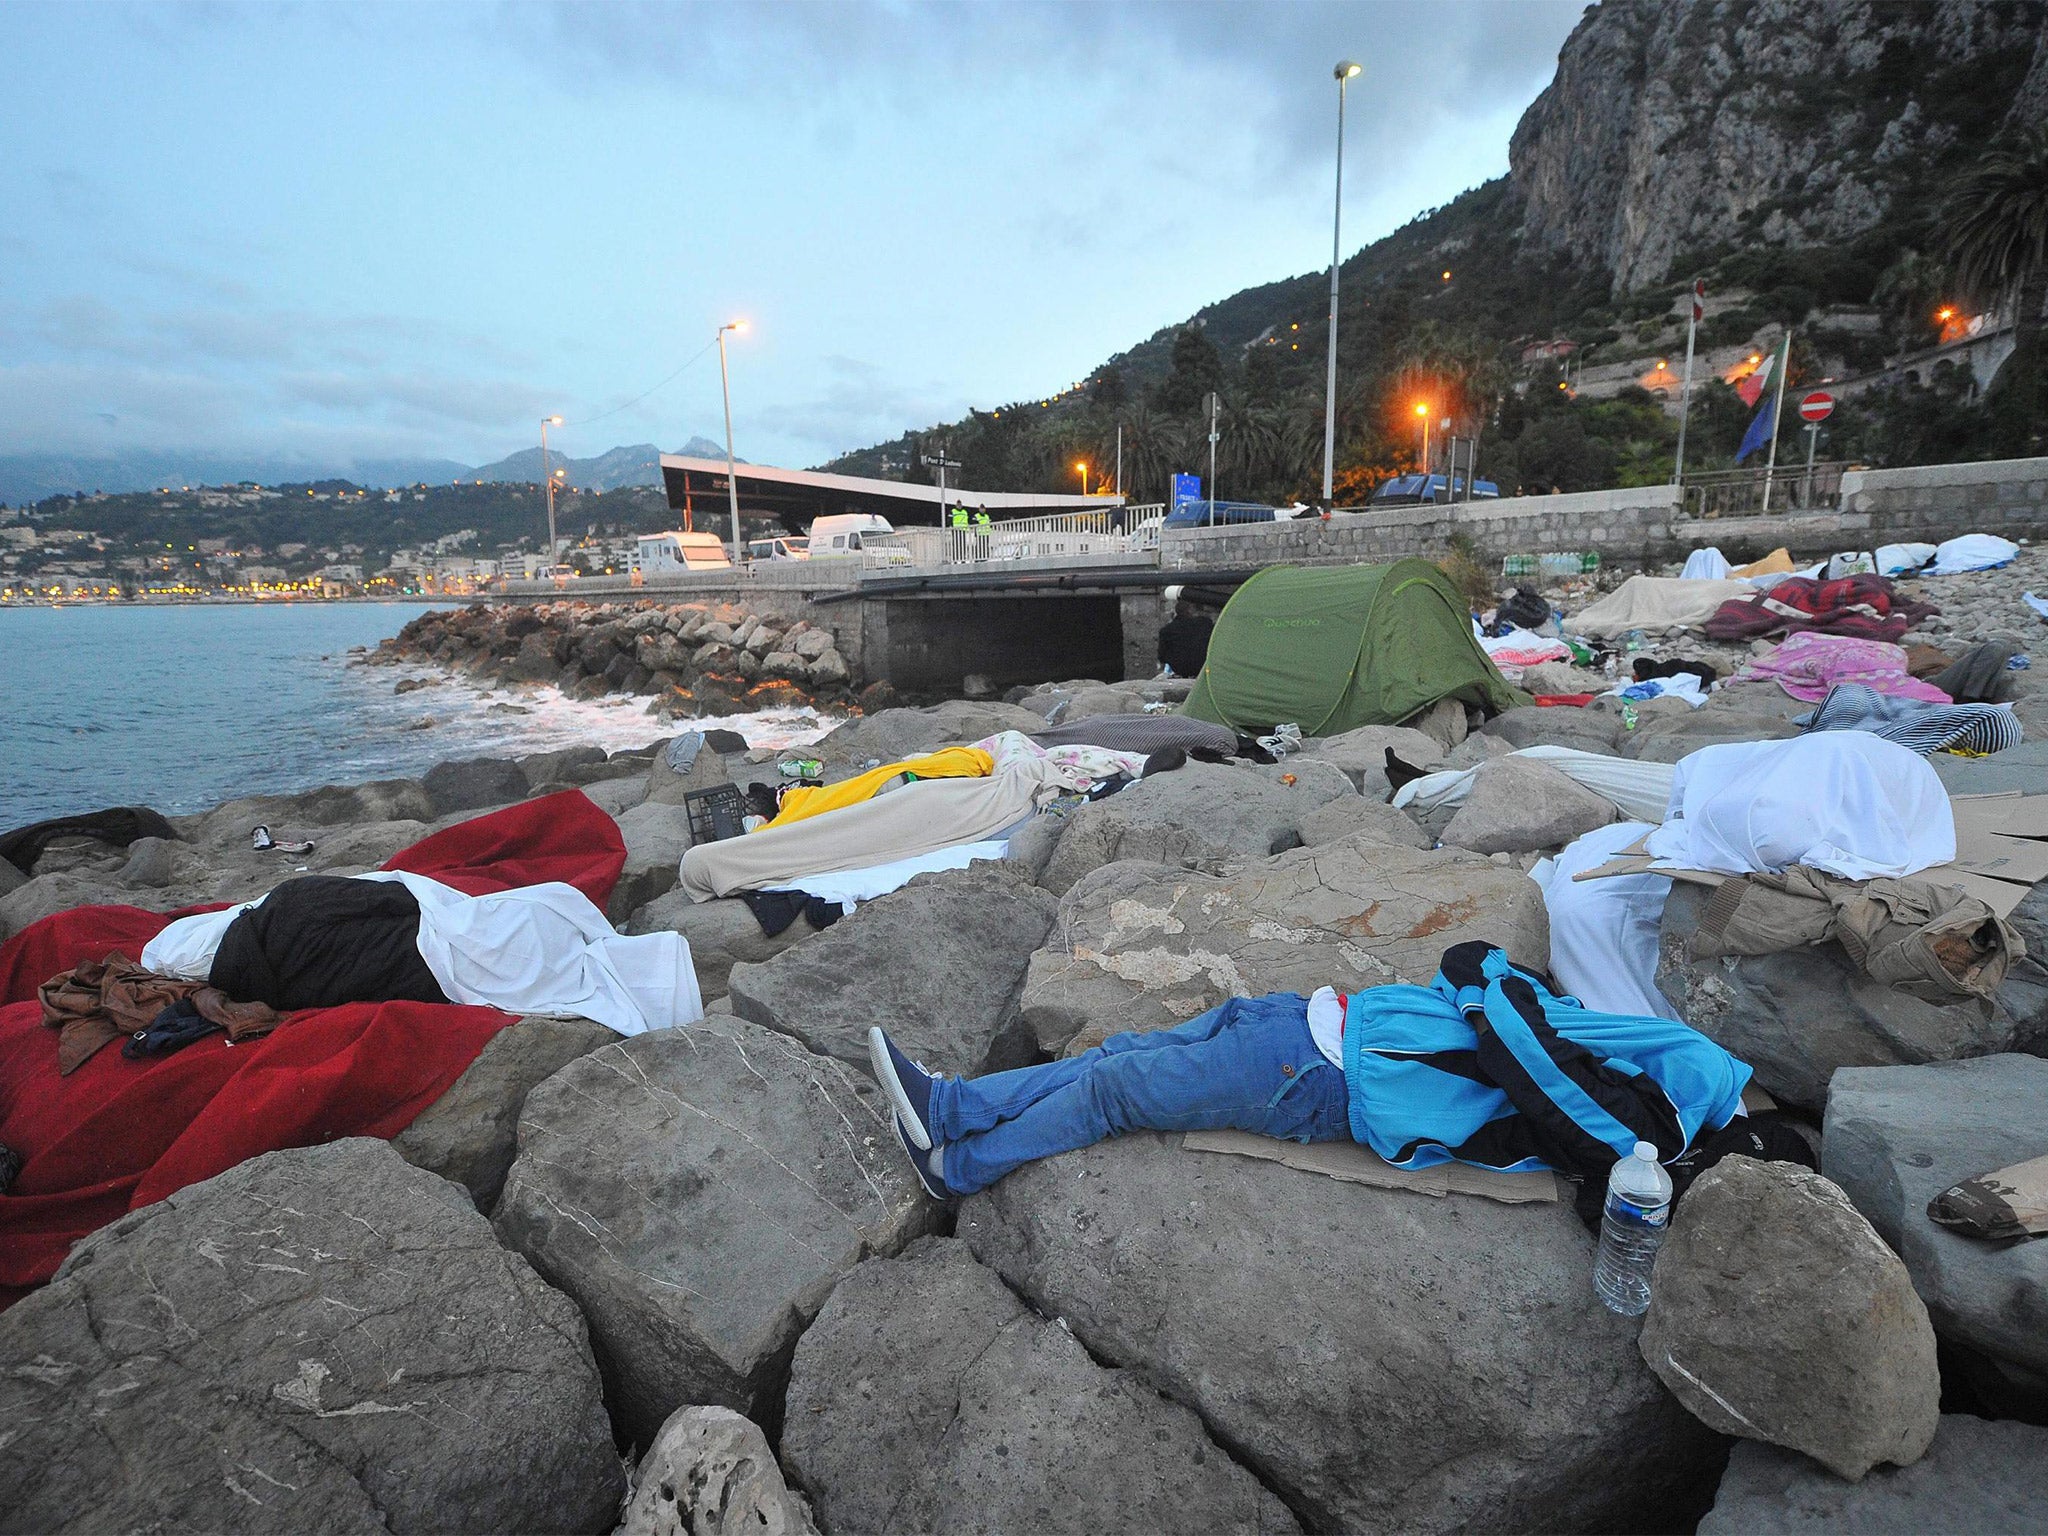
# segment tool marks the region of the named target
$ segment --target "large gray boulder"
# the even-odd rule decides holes
[[[176,892],[132,888],[109,874],[89,874],[65,872],[34,876],[0,899],[0,941],[10,938],[43,918],[81,906],[105,904],[122,904],[160,911],[175,910],[177,902]]]
[[[1429,849],[1437,841],[1406,812],[1364,795],[1337,797],[1301,819],[1298,830],[1303,846],[1313,848],[1340,842],[1358,836],[1406,847]]]
[[[954,700],[924,709],[897,708],[879,711],[835,728],[805,753],[824,762],[827,782],[835,782],[865,772],[871,763],[888,764],[933,751],[942,746],[970,744],[1007,729],[1028,732],[1045,729],[1045,718],[1029,710],[999,702]]]
[[[788,1465],[836,1536],[882,1536],[909,1531],[1033,1532],[1043,1536],[1096,1536],[1108,1532],[1289,1532],[1299,1528],[1282,1503],[1216,1445],[1196,1415],[1126,1371],[1099,1366],[1064,1328],[1031,1312],[958,1241],[934,1238],[915,1243],[901,1258],[864,1264],[841,1284],[795,1351],[782,1447]]]
[[[1548,923],[1540,889],[1519,871],[1464,852],[1406,847],[1382,841],[1369,830],[1340,841],[1283,853],[1218,878],[1144,863],[1120,863],[1098,871],[1069,890],[1045,947],[1032,957],[1021,998],[1025,1018],[1044,1050],[1082,1049],[1120,1031],[1170,1027],[1234,997],[1281,991],[1309,992],[1325,984],[1347,991],[1396,981],[1427,985],[1446,947],[1473,938],[1498,943],[1520,963],[1540,968],[1548,964]]]
[[[1046,888],[1061,895],[1083,876],[1114,861],[1139,860],[1217,871],[1228,862],[1265,856],[1302,845],[1300,821],[1332,800],[1353,797],[1345,776],[1323,763],[1294,759],[1286,769],[1225,766],[1191,761],[1178,770],[1142,779],[1114,796],[1080,807],[1070,817],[1041,879]],[[1282,770],[1296,781],[1291,785],[1280,780]]]
[[[518,1120],[528,1092],[570,1061],[619,1038],[612,1029],[584,1018],[524,1017],[492,1037],[458,1080],[391,1142],[406,1161],[462,1185],[485,1215],[494,1207],[515,1153]]]
[[[1622,730],[1616,749],[1621,756],[1644,761],[1673,763],[1708,745],[1794,738],[1801,733],[1791,718],[1814,707],[1786,696],[1774,685],[1740,685],[1696,710],[1673,700],[1671,709],[1644,716],[1635,730]]]
[[[1926,1066],[1849,1070],[1836,1074],[1828,1099],[1823,1141],[1823,1167],[1903,1259],[1940,1335],[1976,1350],[2024,1390],[2048,1391],[2048,1241],[1997,1247],[1939,1227],[1926,1214],[1931,1199],[1967,1178],[2048,1153],[2048,1059],[2010,1054]]]
[[[911,1054],[935,1070],[972,1076],[1025,1064],[1035,1056],[1031,1034],[1018,1017],[1017,998],[1028,964],[1053,923],[1059,903],[1011,864],[993,861],[918,876],[904,887],[860,906],[813,941],[759,964],[734,964],[728,985],[734,1014],[801,1040],[811,1049],[866,1069],[868,1028],[880,1024]]]
[[[1370,799],[1385,802],[1393,792],[1386,773],[1385,753],[1390,747],[1401,761],[1415,767],[1434,767],[1443,758],[1445,749],[1434,737],[1414,728],[1398,726],[1367,726],[1330,737],[1308,740],[1298,761],[1311,760],[1329,763],[1343,771],[1360,793]]]
[[[2048,1057],[2048,881],[2035,885],[2007,918],[2025,943],[2027,954],[2009,965],[2007,976],[1997,995],[1998,1004],[2014,1022],[2013,1050]]]
[[[1441,835],[1445,844],[1483,854],[1528,852],[1562,847],[1581,835],[1616,820],[1620,813],[1612,802],[1581,785],[1557,769],[1535,758],[1508,756],[1480,765],[1468,794]]]
[[[0,1521],[8,1530],[312,1532],[606,1530],[623,1490],[582,1317],[521,1258],[504,1250],[458,1186],[409,1165],[380,1140],[356,1139],[268,1154],[132,1213],[80,1242],[51,1283],[0,1315]]]
[[[526,798],[532,786],[516,761],[497,758],[477,758],[442,762],[429,769],[421,781],[437,818],[464,811],[480,810],[510,804]]]
[[[1857,1483],[1844,1481],[1796,1453],[1751,1440],[1736,1444],[1712,1509],[1697,1525],[1698,1536],[1929,1536],[2048,1536],[2048,1511],[2042,1499],[2044,1468],[2048,1468],[2048,1429],[2022,1423],[1944,1414],[1927,1453],[1910,1467],[1877,1469]]]
[[[1856,967],[1833,941],[1767,955],[1695,958],[1689,948],[1710,893],[1705,887],[1676,882],[1666,900],[1655,983],[1685,1021],[1755,1068],[1756,1082],[1778,1100],[1816,1111],[1827,1101],[1829,1081],[1838,1069],[1946,1061],[2007,1051],[2015,1038],[2012,1019],[1994,1003],[1972,1000],[1946,1005],[1921,1000],[1877,981]]]
[[[1481,734],[1503,740],[1516,750],[1537,745],[1551,745],[1604,754],[1614,754],[1621,731],[1621,721],[1614,713],[1569,707],[1544,707],[1528,705],[1503,712],[1479,727]]]
[[[679,1405],[720,1403],[757,1419],[779,1399],[791,1347],[838,1280],[869,1254],[893,1252],[932,1225],[938,1209],[922,1194],[895,1139],[884,1103],[864,1076],[757,1025],[716,1013],[687,1029],[649,1032],[580,1057],[528,1094],[519,1129],[519,1149],[494,1217],[500,1237],[576,1300],[589,1320],[612,1414],[622,1437],[646,1444]]]
[[[729,771],[722,757],[707,740],[697,751],[687,773],[679,773],[670,765],[666,743],[663,750],[655,753],[646,770],[646,803],[682,806],[688,793],[731,781]]]
[[[615,817],[626,849],[626,863],[608,901],[607,914],[615,924],[676,888],[682,856],[693,844],[685,805],[648,799]]]
[[[421,781],[403,779],[348,786],[327,786],[297,795],[255,796],[229,801],[200,817],[178,823],[181,834],[208,848],[247,848],[253,827],[267,824],[278,839],[297,838],[310,829],[375,822],[401,821],[430,822],[441,814]],[[510,798],[524,798],[524,788]]]
[[[802,1496],[789,1489],[762,1429],[732,1410],[714,1406],[691,1406],[679,1409],[664,1424],[634,1472],[634,1489],[616,1536],[818,1536],[810,1511]]]
[[[775,936],[767,935],[746,902],[733,898],[696,902],[681,890],[674,890],[633,913],[619,928],[628,935],[668,931],[680,932],[689,943],[701,994],[707,1004],[727,996],[730,974],[736,963],[760,963],[821,932],[801,915]]]
[[[1664,1392],[1635,1350],[1635,1324],[1604,1309],[1590,1287],[1595,1244],[1567,1203],[1512,1205],[1359,1186],[1261,1161],[1184,1152],[1173,1139],[1143,1132],[1023,1168],[961,1206],[958,1235],[1042,1314],[1061,1318],[1096,1359],[1127,1369],[1189,1409],[1313,1530],[1420,1532],[1661,1528],[1672,1508],[1704,1504],[1716,1467],[1713,1437]]]
[[[1716,1431],[1798,1449],[1846,1478],[1857,1479],[1879,1463],[1910,1464],[1926,1450],[1938,1419],[1941,1389],[1933,1329],[1905,1269],[1835,1184],[1797,1165],[1730,1156],[1699,1178],[1679,1205],[1654,1271],[1651,1304],[1639,1342],[1642,1356],[1681,1403]]]

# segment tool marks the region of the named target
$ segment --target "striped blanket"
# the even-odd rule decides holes
[[[2020,743],[2024,734],[2010,704],[1935,704],[1881,693],[1863,684],[1845,683],[1832,688],[1818,708],[1796,721],[1807,730],[1865,730],[1925,755],[1944,750],[1981,754],[1997,752]]]

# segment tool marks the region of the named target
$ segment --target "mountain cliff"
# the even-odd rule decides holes
[[[1608,0],[1588,13],[1562,48],[1555,80],[1527,111],[1511,141],[1511,183],[1522,205],[1521,235],[1531,249],[1561,253],[1610,273],[1615,293],[1632,292],[1664,281],[1682,254],[1741,239],[1775,246],[1843,244],[1916,209],[1939,184],[1943,168],[1967,157],[1999,130],[2048,122],[2048,6],[2028,0]]]

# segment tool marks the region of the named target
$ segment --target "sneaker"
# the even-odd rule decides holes
[[[934,1146],[930,1110],[934,1075],[900,1051],[878,1025],[868,1031],[868,1044],[872,1076],[889,1096],[902,1132],[917,1150],[928,1151]]]
[[[897,1137],[922,1187],[931,1198],[942,1201],[954,1198],[945,1183],[943,1173],[943,1145],[924,1152],[912,1145],[912,1131],[901,1116],[897,1114],[892,1120]]]

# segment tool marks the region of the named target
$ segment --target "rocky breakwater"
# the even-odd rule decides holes
[[[855,678],[831,628],[802,620],[788,621],[731,604],[584,603],[567,601],[529,607],[480,604],[421,615],[367,658],[377,663],[427,662],[468,674],[494,685],[553,684],[570,698],[589,699],[618,693],[647,696],[651,714],[674,718],[729,714],[776,706],[850,704]]]

